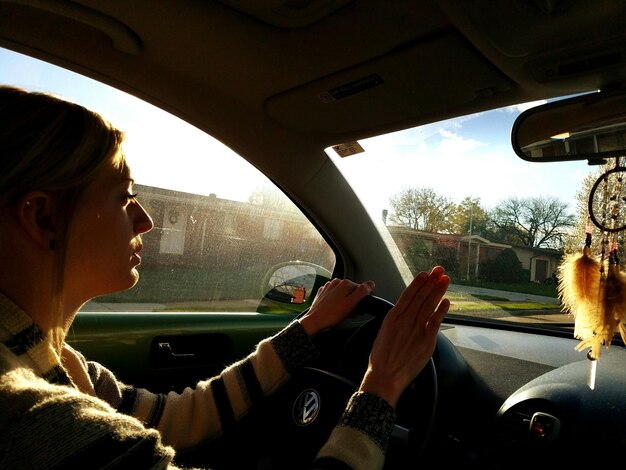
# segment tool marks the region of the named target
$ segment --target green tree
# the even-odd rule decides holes
[[[436,233],[454,233],[454,228],[451,219],[454,213],[455,205],[449,198],[438,194],[431,188],[411,188],[403,190],[396,195],[391,197],[390,204],[392,211],[389,215],[389,220],[393,223],[418,230]]]
[[[451,220],[453,229],[453,233],[462,234],[470,234],[483,236],[487,235],[488,219],[487,211],[480,205],[480,198],[474,198],[467,196],[460,203],[455,206]]]

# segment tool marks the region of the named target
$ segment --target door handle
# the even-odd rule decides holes
[[[162,357],[184,358],[188,358],[195,357],[195,353],[175,353],[172,348],[169,342],[159,342],[158,345],[159,355]]]

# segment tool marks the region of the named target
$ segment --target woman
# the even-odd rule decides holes
[[[156,394],[121,383],[102,365],[88,361],[64,341],[79,308],[93,297],[130,288],[137,283],[143,235],[154,225],[132,191],[133,181],[122,151],[123,134],[90,110],[48,95],[0,86],[0,245],[0,420],[0,468],[99,467],[108,465],[123,468],[174,468],[175,451],[183,451],[216,437],[244,417],[259,398],[270,394],[287,381],[291,373],[318,354],[310,338],[323,329],[333,327],[346,318],[362,298],[373,291],[375,283],[333,279],[320,289],[307,315],[261,343],[251,355],[227,368],[224,372],[180,393]],[[423,368],[434,350],[438,328],[450,305],[443,297],[450,281],[440,266],[418,275],[387,316],[371,352],[369,365],[358,391],[351,397],[341,421],[319,453],[314,468],[328,468],[341,462],[353,468],[381,468],[394,419],[394,408],[403,390]]]

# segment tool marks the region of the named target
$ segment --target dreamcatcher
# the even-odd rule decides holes
[[[582,341],[575,348],[580,351],[589,348],[587,355],[590,361],[588,384],[593,390],[595,382],[595,369],[600,358],[602,346],[608,349],[615,333],[618,329],[622,338],[626,343],[626,276],[622,271],[620,264],[620,232],[626,229],[626,167],[620,164],[621,158],[617,158],[615,166],[600,176],[591,189],[588,202],[588,219],[584,246],[581,253],[567,254],[557,271],[558,288],[564,310],[569,311],[575,318],[574,336]],[[593,225],[599,229],[601,238],[599,254],[592,253],[592,239]]]

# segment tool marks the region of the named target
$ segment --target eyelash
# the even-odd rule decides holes
[[[135,200],[138,195],[138,193],[133,193],[135,194],[125,194],[124,198],[126,201]]]

